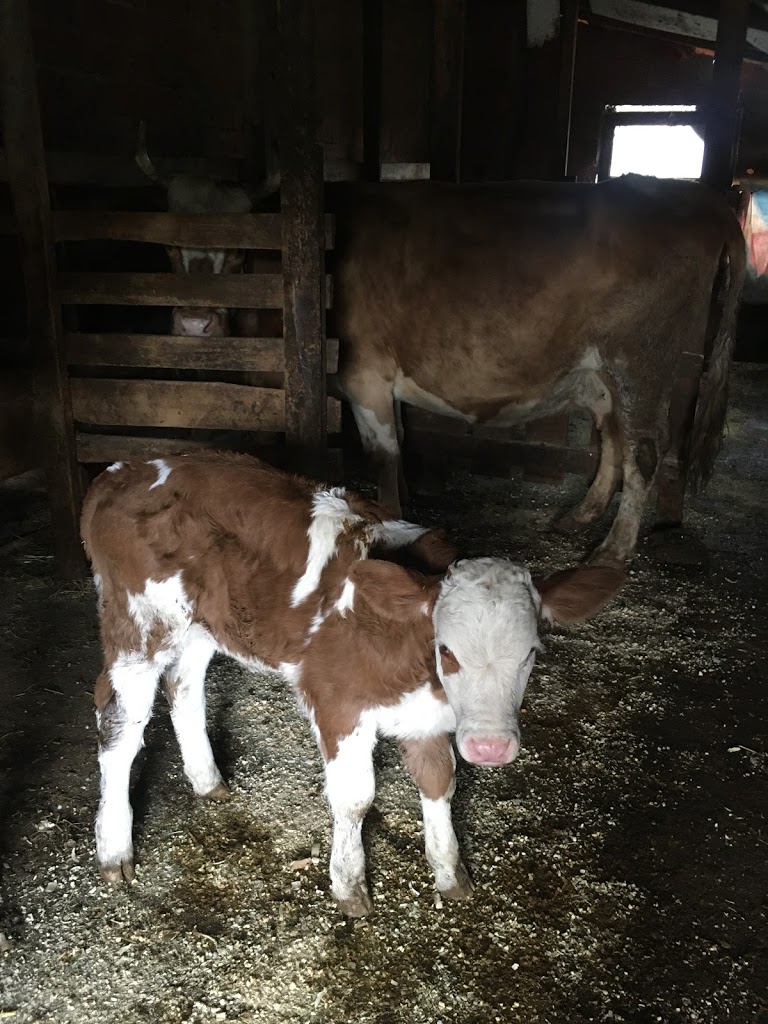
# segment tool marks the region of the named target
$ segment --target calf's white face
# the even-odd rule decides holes
[[[538,623],[541,599],[527,571],[503,559],[482,558],[456,562],[443,581],[433,614],[438,675],[457,720],[456,739],[459,752],[469,762],[487,766],[507,764],[517,756],[520,740],[518,714],[538,648]]]
[[[595,615],[622,589],[626,576],[621,569],[597,566],[580,566],[557,572],[534,582],[526,570],[504,559],[481,558],[456,562],[443,579],[433,612],[437,672],[457,721],[456,738],[459,751],[467,761],[484,766],[504,765],[516,758],[521,737],[517,718],[538,647],[538,619],[576,625]]]

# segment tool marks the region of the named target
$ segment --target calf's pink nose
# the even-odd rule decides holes
[[[470,738],[465,741],[465,758],[472,763],[488,766],[506,764],[513,760],[517,752],[518,744],[515,739],[487,738],[478,739]]]

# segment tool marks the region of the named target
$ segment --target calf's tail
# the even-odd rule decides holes
[[[735,337],[736,322],[746,266],[746,252],[744,238],[736,217],[729,212],[726,225],[726,238],[723,255],[727,257],[727,278],[725,283],[720,322],[713,343],[708,366],[701,380],[695,416],[690,438],[687,482],[694,493],[708,483],[721,447],[727,409],[729,372]]]

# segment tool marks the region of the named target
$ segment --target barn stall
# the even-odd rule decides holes
[[[513,768],[489,773],[461,763],[454,817],[477,891],[468,905],[437,904],[423,857],[417,795],[387,743],[378,756],[380,791],[365,828],[376,914],[353,924],[335,912],[325,877],[331,838],[318,754],[281,681],[220,661],[209,672],[213,746],[235,798],[221,808],[195,802],[183,778],[166,713],[159,708],[134,782],[138,881],[122,893],[101,888],[92,858],[92,819],[99,793],[90,689],[100,667],[93,594],[83,572],[75,526],[84,478],[109,460],[225,443],[354,481],[359,465],[353,437],[344,436],[344,464],[336,457],[339,408],[325,399],[325,371],[333,371],[336,345],[325,337],[324,309],[334,298],[323,264],[335,236],[322,204],[322,179],[426,177],[457,181],[610,174],[606,152],[619,105],[696,105],[709,146],[705,173],[720,189],[764,175],[764,14],[759,7],[679,10],[672,21],[656,4],[510,5],[488,2],[319,4],[310,28],[308,5],[236,4],[201,10],[188,4],[13,2],[3,8],[6,200],[2,243],[9,298],[4,334],[3,533],[3,814],[0,1011],[16,1020],[488,1021],[760,1020],[765,1012],[765,653],[759,616],[765,589],[765,545],[757,525],[765,508],[765,382],[760,306],[744,309],[733,384],[730,431],[711,491],[686,503],[687,546],[672,534],[650,533],[618,602],[578,631],[551,630],[523,712],[523,752]],[[440,467],[442,494],[417,496],[412,519],[449,528],[467,553],[505,555],[543,572],[579,562],[585,543],[555,536],[547,524],[582,492],[596,455],[589,423],[572,416],[501,434],[409,410],[409,456],[416,479]],[[137,123],[144,118],[156,165],[248,182],[282,169],[280,212],[208,217],[164,213],[164,196],[133,165]],[[284,336],[200,340],[170,337],[162,310],[211,302],[285,311]],[[161,245],[216,245],[266,253],[273,262],[256,289],[244,279],[190,281],[168,273]],[[682,423],[690,415],[704,351],[680,369],[677,409]],[[229,382],[240,372],[286,374],[282,390]],[[662,518],[680,518],[680,481],[659,488]]]

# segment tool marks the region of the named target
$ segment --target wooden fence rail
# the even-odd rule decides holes
[[[284,302],[284,282],[281,274],[201,274],[143,273],[66,272],[58,274],[59,298],[63,305],[120,305],[189,306],[264,309],[282,309]],[[326,308],[331,305],[331,280],[327,275],[325,291]]]
[[[57,211],[52,214],[54,235],[57,242],[72,241],[114,240],[156,243],[168,246],[205,249],[214,248],[260,250],[280,250],[282,246],[283,216],[277,213],[243,214],[209,214],[79,211]],[[333,217],[325,216],[325,248],[332,249],[334,242]]]
[[[285,371],[284,338],[240,337],[195,338],[160,335],[130,334],[91,334],[72,332],[65,334],[66,359],[69,366],[88,367],[161,368],[218,371],[274,372],[281,373]],[[338,340],[329,338],[326,343],[326,373],[336,373],[338,359]]]

